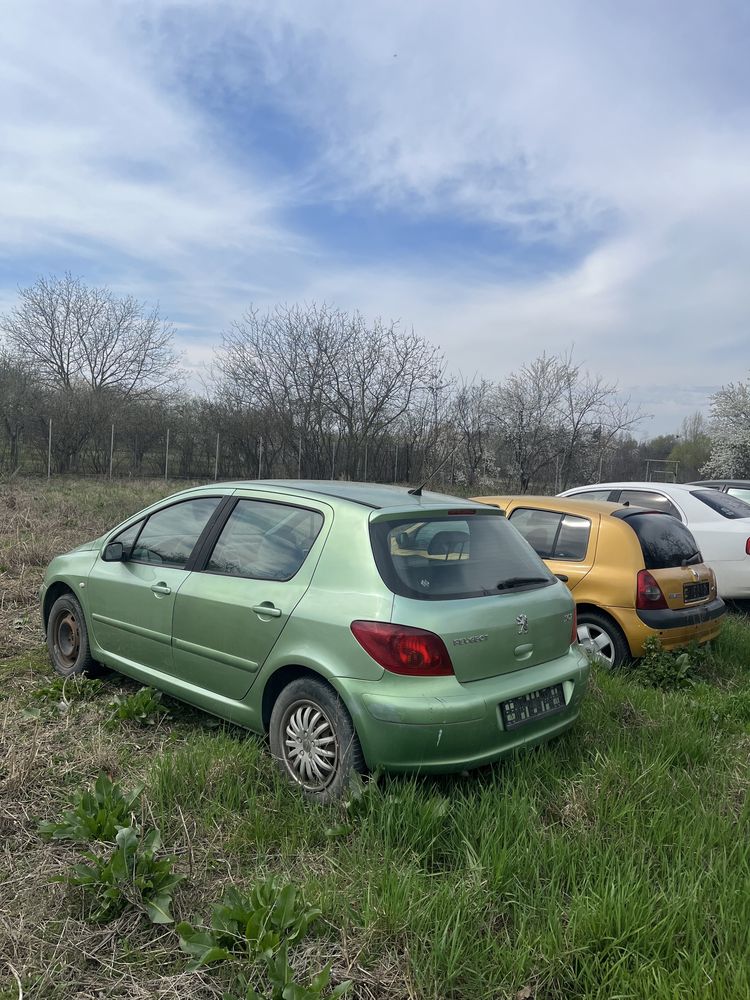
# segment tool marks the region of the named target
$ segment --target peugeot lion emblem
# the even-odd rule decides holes
[[[526,614],[520,614],[516,616],[517,630],[519,634],[524,634],[528,632],[528,619]]]

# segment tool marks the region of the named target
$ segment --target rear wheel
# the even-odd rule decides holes
[[[361,748],[350,716],[336,692],[323,682],[309,677],[303,677],[291,682],[281,691],[274,705],[269,726],[269,737],[271,750],[284,774],[310,798],[320,802],[334,801],[345,793],[354,772],[364,773],[365,769]]]
[[[578,642],[590,657],[607,669],[619,668],[630,659],[630,651],[623,632],[615,622],[606,615],[592,611],[583,610],[578,612],[577,630]]]
[[[81,606],[72,594],[64,594],[55,601],[50,611],[47,627],[47,643],[51,661],[57,673],[65,677],[92,671],[96,665],[90,653],[86,624]]]

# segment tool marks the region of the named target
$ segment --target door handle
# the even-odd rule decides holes
[[[152,584],[151,589],[155,594],[168,595],[171,593],[171,588],[167,584],[163,582]]]
[[[563,573],[557,573],[555,574],[554,574],[559,580],[565,583],[567,583],[569,579],[568,575],[567,575]]]
[[[250,607],[252,611],[261,617],[281,617],[282,613],[281,609],[276,608],[272,603],[268,602],[256,606]]]

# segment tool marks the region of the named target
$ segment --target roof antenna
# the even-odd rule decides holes
[[[420,485],[407,491],[409,495],[421,497],[423,488],[447,463],[453,456],[458,449],[458,444],[437,467],[433,469]]]

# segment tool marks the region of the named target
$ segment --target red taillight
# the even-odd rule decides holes
[[[414,676],[442,676],[454,674],[453,666],[443,640],[432,632],[402,625],[369,621],[354,621],[351,625],[351,630],[357,640],[370,656],[388,671],[398,674]]]
[[[746,541],[746,554],[750,555],[750,539],[749,537]]]
[[[572,620],[571,641],[571,645],[578,644],[577,623],[577,607],[574,605]]]
[[[639,571],[637,579],[637,591],[636,608],[645,610],[664,609],[668,607],[666,600],[657,582],[650,572],[646,569]]]

